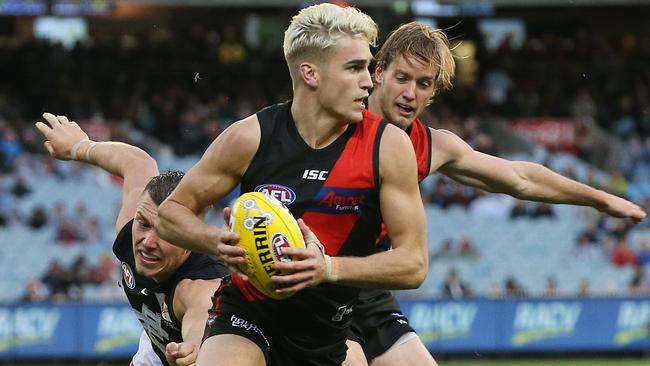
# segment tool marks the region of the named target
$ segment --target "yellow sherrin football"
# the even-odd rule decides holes
[[[248,276],[250,281],[256,288],[267,296],[274,299],[283,299],[289,297],[293,293],[276,293],[276,286],[271,280],[271,276],[283,274],[274,268],[275,261],[290,262],[291,258],[282,254],[282,249],[287,247],[304,248],[305,246],[303,237],[297,222],[287,208],[278,199],[261,192],[249,192],[240,196],[233,205],[230,220],[230,228],[240,236],[239,246],[245,249],[247,263],[239,269]]]

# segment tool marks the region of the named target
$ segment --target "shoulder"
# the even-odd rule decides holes
[[[120,253],[120,249],[125,246],[131,249],[132,243],[132,231],[133,219],[130,219],[120,230],[117,235],[113,245],[113,251],[116,256]]]
[[[394,125],[387,123],[384,129],[382,137],[382,146],[385,146],[389,148],[395,147],[398,148],[403,148],[403,146],[407,146],[411,147],[410,150],[412,150],[410,139],[406,132]]]
[[[259,142],[260,129],[258,116],[255,114],[234,123],[223,131],[224,132],[219,137],[227,143],[246,144],[244,145],[235,145],[241,147],[245,147]]]
[[[439,156],[441,155],[446,157],[450,160],[454,160],[462,156],[464,153],[472,151],[472,148],[458,136],[452,132],[444,129],[437,129],[429,128],[431,134],[432,146],[432,150]]]

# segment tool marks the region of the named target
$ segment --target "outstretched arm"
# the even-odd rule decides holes
[[[49,113],[44,113],[43,117],[47,123],[37,122],[36,127],[46,138],[44,145],[50,155],[60,160],[74,160],[97,166],[111,174],[124,178],[122,204],[116,223],[116,231],[118,231],[130,220],[134,217],[139,197],[144,188],[151,178],[159,174],[158,168],[154,159],[141,149],[134,146],[119,142],[96,142],[89,139],[87,134],[73,121],[69,121],[66,116],[55,116]]]
[[[646,213],[637,205],[624,199],[586,185],[565,177],[539,164],[522,161],[510,161],[476,151],[456,135],[448,131],[432,129],[432,160],[431,173],[437,171],[461,183],[495,193],[504,193],[520,199],[552,203],[590,206],[615,217],[624,218],[631,218],[636,221],[641,221],[646,217]]]

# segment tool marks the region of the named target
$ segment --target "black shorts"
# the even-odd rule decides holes
[[[364,290],[359,301],[354,307],[352,324],[348,332],[348,339],[359,343],[362,347],[368,362],[384,353],[401,337],[410,332],[415,332],[413,328],[409,325],[408,320],[402,313],[399,304],[393,295],[388,291],[368,290]]]
[[[333,330],[330,325],[329,318],[325,321],[309,308],[296,307],[294,298],[299,297],[300,292],[288,300],[278,301],[269,299],[259,300],[249,300],[235,283],[231,276],[223,278],[220,286],[213,297],[213,306],[209,314],[203,340],[215,335],[224,334],[234,334],[247,338],[256,344],[263,352],[267,361],[267,365],[300,366],[340,365],[345,359],[347,348],[345,344],[347,330],[351,320],[350,316],[340,322],[336,322]]]

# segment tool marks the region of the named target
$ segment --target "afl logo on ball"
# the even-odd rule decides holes
[[[286,236],[280,233],[278,233],[273,236],[272,241],[272,248],[274,257],[278,260],[282,262],[286,262],[292,260],[287,256],[283,256],[282,251],[285,248],[290,248],[291,246]]]
[[[285,205],[289,205],[295,201],[296,195],[293,190],[288,187],[282,185],[274,184],[263,184],[265,185],[260,185],[255,188],[255,192],[261,192],[275,198],[281,202]]]
[[[123,273],[123,278],[124,282],[129,289],[134,289],[135,287],[135,279],[132,271],[130,267],[127,263],[123,262],[122,263],[121,265]]]

